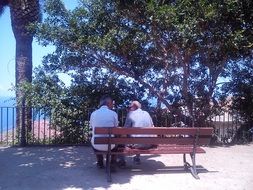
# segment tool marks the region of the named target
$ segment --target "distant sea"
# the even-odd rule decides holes
[[[16,102],[14,99],[14,97],[1,97],[0,95],[0,107],[11,107],[15,106]]]
[[[0,97],[0,133],[4,132],[5,131],[13,128],[14,127],[15,129],[15,119],[16,115],[14,107],[16,102],[15,101],[13,97]]]

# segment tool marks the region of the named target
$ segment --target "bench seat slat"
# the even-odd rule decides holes
[[[113,128],[110,128],[111,132],[111,133],[119,135],[139,134],[147,134],[166,135],[195,135],[198,133],[202,135],[209,135],[212,133],[213,129],[208,127],[204,128],[185,128],[165,127],[158,127],[140,128],[142,127],[126,128],[117,127]],[[106,127],[96,127],[95,130],[95,134],[108,134],[108,128]]]
[[[181,145],[194,144],[194,140],[196,140],[192,137],[184,137],[180,138],[176,137],[165,138],[155,137],[114,137],[110,139],[111,144],[176,144]],[[108,144],[109,142],[109,138],[107,137],[96,137],[95,140],[95,144]],[[210,138],[199,138],[198,146],[199,145],[207,145],[210,140]]]
[[[159,145],[158,147],[150,149],[140,149],[122,148],[118,148],[117,152],[113,152],[112,150],[111,154],[115,154],[118,155],[122,154],[126,155],[145,154],[188,154],[193,153],[193,147],[185,146],[174,146],[168,145],[170,146],[164,145]],[[196,153],[205,153],[205,151],[203,148],[199,147],[196,148]],[[99,154],[105,154],[108,152],[104,151],[97,151],[94,153]]]

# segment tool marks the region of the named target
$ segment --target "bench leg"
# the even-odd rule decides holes
[[[112,181],[111,174],[111,157],[108,153],[106,156],[106,169],[107,177],[107,181],[110,182]]]
[[[197,173],[196,166],[195,155],[191,153],[190,156],[191,156],[192,164],[191,166],[186,160],[186,154],[183,154],[184,169],[187,170],[189,169],[191,173],[195,179],[200,179]]]
[[[186,160],[186,154],[183,154],[184,170],[188,170],[191,166]]]
[[[195,154],[191,153],[190,155],[192,160],[192,167],[190,167],[191,172],[194,177],[194,178],[199,179],[200,179],[197,173],[196,166]]]

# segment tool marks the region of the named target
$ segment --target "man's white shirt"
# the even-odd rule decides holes
[[[130,111],[127,116],[124,127],[153,127],[153,123],[152,119],[150,115],[147,111],[141,110],[143,109],[138,108],[138,109],[134,111]],[[140,137],[149,137],[154,135],[133,135],[131,136]]]
[[[90,119],[90,125],[92,129],[92,136],[91,143],[93,147],[97,150],[103,151],[107,151],[108,149],[108,144],[94,144],[94,137],[103,136],[105,135],[94,135],[94,131],[95,127],[117,127],[119,122],[118,121],[118,117],[117,113],[111,110],[106,106],[101,106],[100,108],[92,113]],[[111,148],[114,148],[115,146],[116,145],[111,145]]]

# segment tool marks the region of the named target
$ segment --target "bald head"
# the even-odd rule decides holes
[[[133,111],[137,109],[141,108],[141,106],[140,102],[136,101],[132,101],[132,103],[130,105],[130,109]]]

